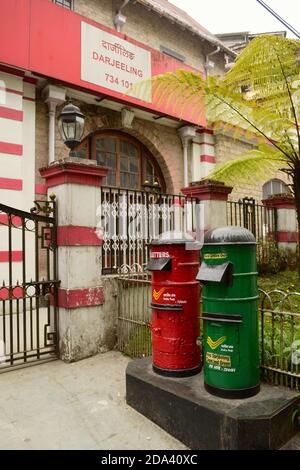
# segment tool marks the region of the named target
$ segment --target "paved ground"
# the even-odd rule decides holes
[[[137,449],[152,450],[160,449],[167,450],[185,450],[185,446],[125,404],[125,369],[129,359],[116,352],[110,352],[72,364],[65,364],[59,361],[6,373],[0,375],[0,449],[78,449],[133,450]],[[285,446],[286,449],[300,450],[300,433]]]
[[[282,450],[300,450],[300,432],[286,444],[280,449]]]
[[[111,450],[140,449],[149,450],[154,449],[175,450],[186,449],[182,444],[125,404],[125,369],[129,359],[116,352],[110,352],[72,364],[65,364],[59,361],[6,373],[0,375],[0,449],[102,449]]]

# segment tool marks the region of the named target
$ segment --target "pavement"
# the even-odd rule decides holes
[[[125,369],[130,359],[117,352],[113,351],[71,364],[56,361],[0,374],[0,450],[13,450],[19,449],[80,450],[185,450],[185,446],[153,423],[127,405],[125,401]],[[286,449],[300,450],[300,433],[285,446]]]
[[[117,352],[108,352],[79,362],[68,364],[58,361],[0,374],[0,449],[46,449],[53,450],[60,449],[117,450],[179,450],[187,448],[150,421],[125,404],[125,370],[129,359]]]

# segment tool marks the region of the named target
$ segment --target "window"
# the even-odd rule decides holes
[[[291,193],[291,192],[287,184],[282,181],[278,179],[272,179],[263,185],[263,199],[267,199],[271,196],[277,194],[282,194]]]
[[[53,4],[54,3],[68,9],[73,10],[73,0],[53,0]]]
[[[85,139],[75,150],[77,157],[95,159],[99,165],[109,168],[108,174],[104,180],[105,186],[139,190],[159,187],[163,192],[165,188],[164,180],[160,169],[155,159],[144,145],[136,139],[122,132],[108,131],[93,133]]]
[[[179,61],[184,63],[186,60],[186,58],[182,55],[164,46],[160,46],[160,51],[164,54],[168,55],[168,56],[173,58]]]

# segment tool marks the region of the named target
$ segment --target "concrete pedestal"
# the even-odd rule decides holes
[[[193,450],[218,449],[257,449],[264,450],[280,448],[286,442],[297,432],[297,427],[292,418],[294,412],[300,402],[300,397],[297,393],[278,387],[262,384],[260,393],[253,397],[241,400],[233,400],[223,399],[210,395],[204,388],[202,373],[193,377],[177,379],[159,376],[152,371],[152,363],[150,358],[132,361],[128,366],[126,373],[126,396],[127,404],[157,424]]]

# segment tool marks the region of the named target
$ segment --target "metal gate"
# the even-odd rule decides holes
[[[0,204],[0,301],[0,372],[12,368],[31,364],[37,362],[56,359],[57,355],[57,288],[59,283],[57,278],[56,241],[56,207],[55,196],[49,201],[35,201],[35,206],[29,213],[4,205]]]

